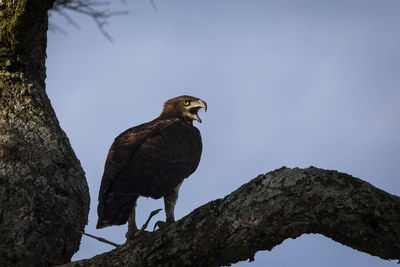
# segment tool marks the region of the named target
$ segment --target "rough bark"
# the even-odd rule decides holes
[[[130,243],[108,252],[87,260],[83,260],[63,265],[68,267],[87,266],[215,266],[228,265],[242,260],[253,259],[255,252],[262,250],[270,250],[288,238],[295,238],[305,233],[319,233],[345,245],[384,259],[400,259],[400,198],[385,192],[359,179],[344,173],[319,169],[312,167],[305,169],[289,169],[284,167],[264,175],[260,175],[224,198],[209,202],[168,227],[152,233],[146,233]]]
[[[79,246],[81,235],[74,228],[82,230],[87,222],[89,203],[89,193],[83,170],[73,151],[65,134],[60,127],[45,91],[45,64],[48,20],[47,12],[52,6],[55,0],[0,0],[0,266],[48,266],[68,262]]]

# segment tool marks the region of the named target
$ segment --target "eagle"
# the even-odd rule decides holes
[[[128,220],[128,230],[126,234],[127,240],[132,239],[138,230],[135,221],[135,215],[136,201],[140,196],[158,199],[163,196],[166,216],[166,223],[174,222],[174,209],[180,186],[185,178],[189,177],[197,168],[201,157],[202,149],[202,141],[200,132],[193,124],[194,120],[202,123],[197,113],[202,107],[206,112],[207,104],[202,100],[193,96],[183,95],[171,99],[165,102],[161,113],[156,119],[125,130],[115,139],[109,150],[106,160],[99,193],[97,212],[98,216],[97,229],[113,225],[124,225]],[[159,222],[161,226],[164,222]]]

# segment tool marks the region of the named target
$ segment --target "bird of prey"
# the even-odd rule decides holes
[[[122,225],[128,221],[127,241],[131,239],[138,230],[135,221],[135,212],[136,202],[139,196],[150,197],[156,199],[163,197],[166,215],[166,223],[174,222],[174,207],[178,196],[179,188],[184,179],[190,176],[196,169],[199,163],[202,151],[202,142],[200,132],[193,124],[193,120],[201,121],[197,113],[202,108],[207,109],[206,103],[199,98],[183,95],[169,100],[165,102],[162,113],[154,120],[128,129],[116,137],[109,151],[105,164],[99,195],[97,229],[113,225]]]

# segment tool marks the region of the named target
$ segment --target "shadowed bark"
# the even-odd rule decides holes
[[[87,260],[70,263],[64,266],[215,266],[228,265],[242,260],[253,259],[255,253],[260,250],[270,250],[288,238],[295,238],[305,233],[319,233],[345,245],[384,259],[400,259],[400,198],[385,192],[359,179],[344,173],[319,169],[312,167],[305,169],[289,169],[284,167],[264,175],[260,175],[224,198],[209,202],[173,224],[164,229],[140,236],[131,243]]]
[[[87,222],[89,203],[89,195],[84,173],[70,145],[67,137],[60,127],[45,91],[45,66],[48,18],[47,13],[55,1],[47,0],[0,0],[0,266],[48,266],[68,262],[79,246],[81,235],[74,228],[82,230]]]

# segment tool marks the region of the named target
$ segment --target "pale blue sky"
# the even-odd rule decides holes
[[[363,179],[392,194],[400,195],[400,1],[255,1],[220,0],[216,1],[155,1],[158,11],[154,11],[147,0],[116,2],[113,9],[127,9],[131,14],[112,18],[106,28],[115,40],[108,43],[88,17],[74,16],[81,27],[78,31],[56,15],[50,21],[68,32],[68,37],[58,33],[49,33],[47,66],[48,70],[47,91],[60,121],[86,173],[91,195],[91,207],[87,232],[104,237],[123,244],[126,226],[95,230],[98,192],[106,154],[114,138],[125,129],[153,119],[160,113],[164,100],[186,93],[204,99],[209,107],[207,113],[201,112],[203,124],[196,124],[202,133],[204,146],[202,159],[197,171],[182,185],[176,208],[176,217],[181,218],[197,207],[217,198],[223,197],[258,175],[283,166],[294,167],[314,166],[341,171]],[[238,266],[397,266],[395,261],[390,262],[358,252],[319,235],[305,235],[295,240],[288,240],[271,251],[257,253],[253,263],[240,262]],[[111,249],[108,245],[83,237],[81,247],[74,259],[87,258]],[[142,225],[151,210],[163,207],[163,201],[140,198],[138,205],[138,225]],[[152,221],[165,219],[163,212]]]

